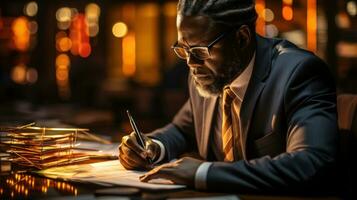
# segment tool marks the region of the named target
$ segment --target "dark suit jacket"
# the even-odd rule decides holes
[[[214,162],[208,171],[207,186],[209,190],[243,192],[247,191],[259,192],[308,191],[306,190],[316,191],[322,188],[326,189],[325,185],[331,185],[328,181],[335,163],[338,139],[338,131],[336,115],[336,98],[334,81],[327,66],[320,59],[309,52],[298,48],[290,42],[283,40],[263,38],[257,35],[257,42],[256,57],[252,75],[241,107],[240,118],[241,141],[235,138],[235,144],[241,143],[243,159],[232,163]],[[189,99],[175,117],[172,123],[161,129],[155,131],[151,134],[165,145],[168,160],[175,158],[186,151],[196,150],[203,159],[209,158],[210,137],[213,133],[212,122],[215,118],[217,107],[217,97],[205,98],[200,96],[189,77]]]

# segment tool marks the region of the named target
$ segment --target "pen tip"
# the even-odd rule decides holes
[[[130,119],[131,114],[130,114],[129,110],[126,110],[126,112]]]

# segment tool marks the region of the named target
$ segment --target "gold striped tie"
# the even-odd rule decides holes
[[[225,156],[223,161],[227,161],[231,162],[234,160],[233,147],[233,137],[232,120],[232,116],[231,112],[232,108],[232,103],[236,96],[235,95],[228,86],[224,88],[223,96],[222,111],[223,111],[222,128],[222,139],[223,145],[222,145],[224,154]]]

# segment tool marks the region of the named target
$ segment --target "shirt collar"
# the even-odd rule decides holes
[[[244,71],[235,79],[233,81],[229,86],[230,88],[240,100],[242,102],[246,91],[248,86],[248,84],[252,74],[254,63],[255,65],[255,57],[256,53],[255,51],[248,65]]]

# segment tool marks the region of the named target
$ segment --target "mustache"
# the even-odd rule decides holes
[[[194,68],[192,69],[191,67],[191,71],[192,75],[198,76],[201,75],[206,75],[211,74],[211,73],[208,68],[204,67],[196,67],[198,68]]]
[[[203,96],[215,96],[221,94],[224,87],[225,86],[229,84],[238,76],[243,72],[244,68],[240,60],[235,60],[234,62],[230,62],[227,66],[220,71],[214,74],[208,68],[204,67],[191,68],[190,71],[191,75],[196,77],[205,76],[212,76],[213,79],[214,77],[214,82],[212,84],[208,85],[199,85],[198,83],[194,82],[195,85],[202,97]]]

